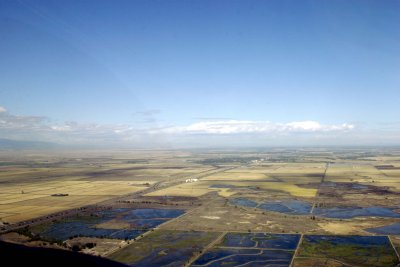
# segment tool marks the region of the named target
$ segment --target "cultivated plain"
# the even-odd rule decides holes
[[[33,246],[49,247],[77,251],[109,258],[133,266],[395,266],[399,263],[400,229],[400,148],[322,148],[286,149],[271,148],[267,149],[209,150],[184,150],[156,151],[152,150],[118,151],[0,151],[0,224],[2,240]]]

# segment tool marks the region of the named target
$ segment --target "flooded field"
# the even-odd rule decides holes
[[[219,245],[222,247],[241,247],[256,248],[273,249],[277,249],[294,250],[299,242],[300,235],[285,234],[278,234],[256,233],[227,233],[222,241]]]
[[[397,213],[398,207],[381,207],[377,206],[365,207],[350,207],[342,206],[340,207],[318,207],[314,208],[312,214],[318,216],[327,218],[346,219],[370,216],[392,218],[400,218],[400,213]],[[248,207],[261,209],[267,211],[277,212],[290,215],[310,215],[312,207],[312,203],[299,200],[283,200],[258,202],[244,198],[236,198],[229,201],[231,204],[244,207]]]
[[[272,266],[289,266],[294,253],[293,251],[275,250],[246,249],[227,248],[215,248],[205,254],[191,266],[208,266],[212,267],[223,266]]]
[[[78,236],[89,237],[124,239],[132,239],[142,234],[148,230],[161,224],[184,213],[184,210],[174,209],[135,209],[121,208],[95,212],[89,215],[83,216],[76,216],[59,221],[54,223],[36,226],[32,228],[32,232],[47,240],[54,240],[61,241]]]
[[[258,208],[262,210],[277,212],[286,214],[297,215],[304,215],[309,214],[312,207],[312,203],[296,200],[286,200],[268,201],[260,202],[260,203],[244,198],[237,198],[230,201],[231,204],[246,207],[253,207]]]
[[[221,242],[217,244],[211,249],[205,253],[194,262],[192,266],[289,266],[300,238],[300,235],[269,234],[259,233],[227,233],[224,237]]]
[[[312,207],[312,204],[304,201],[293,200],[291,201],[281,201],[269,202],[265,202],[259,205],[258,208],[263,209],[269,211],[279,212],[282,213],[294,215],[304,215],[309,214]]]
[[[242,198],[236,198],[232,200],[231,199],[231,204],[240,206],[249,207],[257,207],[259,204],[256,202],[248,199]]]
[[[314,208],[313,214],[323,217],[330,218],[347,219],[356,217],[369,216],[383,217],[396,218],[400,218],[400,213],[394,212],[399,208],[392,208],[372,206],[370,207],[340,207],[318,208]]]
[[[192,231],[168,231],[158,230],[147,235],[143,238],[111,255],[110,258],[117,261],[125,263],[132,266],[138,266],[142,267],[151,266],[182,266],[192,257],[194,253],[198,253],[217,236],[216,233]]]
[[[399,235],[400,233],[400,223],[393,223],[395,224],[391,224],[379,227],[366,229],[369,232],[378,234],[389,235]]]

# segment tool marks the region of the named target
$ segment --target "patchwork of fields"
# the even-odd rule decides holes
[[[274,150],[260,152],[204,151],[135,151],[83,153],[71,154],[73,152],[17,155],[0,154],[0,220],[2,232],[0,239],[32,246],[44,246],[76,250],[91,254],[104,256],[134,266],[355,266],[394,266],[399,263],[400,229],[400,151],[356,149],[338,150]]]

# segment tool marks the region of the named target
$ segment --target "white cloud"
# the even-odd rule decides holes
[[[227,145],[234,146],[242,145],[289,144],[299,144],[319,142],[323,144],[334,143],[338,140],[348,141],[361,131],[358,127],[356,132],[353,124],[325,124],[315,121],[297,121],[284,123],[265,121],[239,120],[215,120],[201,121],[186,125],[161,125],[157,128],[127,124],[104,124],[69,122],[57,123],[45,117],[33,116],[19,116],[4,112],[0,112],[0,138],[46,141],[68,144],[84,144],[121,146],[128,145],[143,147],[160,147],[167,145],[181,144],[187,146],[211,146]]]
[[[164,129],[165,132],[170,134],[177,133],[200,134],[240,134],[263,133],[273,133],[318,132],[327,132],[348,131],[354,129],[354,125],[345,123],[340,125],[324,125],[314,121],[304,121],[284,123],[275,123],[267,121],[258,121],[236,120],[228,120],[224,121],[211,121],[199,122],[184,126],[171,127]]]
[[[21,116],[13,115],[5,111],[4,112],[0,112],[0,130],[8,129],[11,130],[20,129],[29,131],[30,130],[37,130],[46,125],[47,119],[46,117],[36,116]]]
[[[7,109],[1,106],[0,107],[0,113],[4,113],[7,112]]]
[[[66,132],[71,131],[71,127],[68,125],[53,125],[55,126],[51,126],[50,128],[55,131],[62,132]]]

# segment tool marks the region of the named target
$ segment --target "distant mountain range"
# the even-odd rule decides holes
[[[24,141],[18,140],[4,139],[0,139],[0,149],[19,149],[17,150],[26,149],[47,149],[56,148],[60,147],[60,145],[55,143],[38,141]]]

